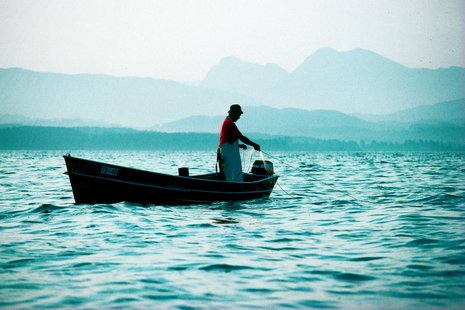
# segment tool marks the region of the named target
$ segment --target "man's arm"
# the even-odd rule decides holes
[[[257,151],[260,151],[261,150],[260,147],[257,143],[255,143],[248,138],[242,135],[241,136],[240,138],[239,138],[242,142],[251,146]]]

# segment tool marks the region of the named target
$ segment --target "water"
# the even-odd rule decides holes
[[[270,198],[253,201],[175,207],[121,203],[109,205],[75,205],[60,152],[0,152],[0,308],[181,308],[348,308],[377,309],[464,308],[465,301],[465,153],[272,153],[275,170],[281,176]],[[192,175],[214,170],[215,152],[73,152],[75,156],[175,174],[178,167],[189,166]],[[253,159],[246,153],[244,165],[248,167]]]

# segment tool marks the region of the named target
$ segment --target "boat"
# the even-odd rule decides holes
[[[115,203],[125,201],[139,203],[172,204],[190,204],[207,203],[221,201],[241,201],[269,197],[279,176],[273,173],[272,162],[256,160],[250,173],[243,173],[243,182],[226,182],[221,174],[217,172],[206,174],[189,176],[188,168],[179,168],[179,175],[173,175],[142,170],[94,161],[76,157],[66,154],[64,158],[75,202],[79,204]]]

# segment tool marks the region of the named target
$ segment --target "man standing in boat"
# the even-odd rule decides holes
[[[260,146],[256,143],[253,142],[241,133],[235,123],[243,113],[240,104],[232,104],[228,113],[228,115],[223,122],[220,131],[220,138],[218,150],[218,160],[220,168],[220,172],[224,173],[226,181],[233,182],[242,182],[243,178],[241,161],[239,151],[239,147],[246,149],[246,145],[239,145],[239,140],[246,144],[251,145],[256,151],[260,151]]]

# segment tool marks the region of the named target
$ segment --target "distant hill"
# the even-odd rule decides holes
[[[465,125],[465,98],[463,99],[438,103],[431,105],[424,105],[390,114],[382,115],[350,115],[340,112],[328,110],[309,110],[288,108],[282,109],[265,106],[251,106],[243,108],[246,112],[238,122],[241,128],[250,131],[273,134],[298,135],[308,135],[309,130],[317,128],[326,129],[341,127],[349,127],[370,128],[381,126],[379,122],[405,123],[410,124],[420,122],[444,122]],[[222,121],[227,114],[212,116],[196,115],[151,128],[170,132],[217,132]]]
[[[335,111],[323,110],[317,110],[311,111],[291,108],[281,109],[263,106],[256,107],[255,106],[244,107],[245,114],[238,122],[240,128],[245,132],[253,132],[277,135],[308,136],[308,133],[315,129],[327,129],[339,127],[350,127],[365,128],[370,127],[370,123],[359,118]],[[222,116],[203,116],[199,115],[186,118],[177,121],[154,127],[153,129],[169,132],[218,132],[221,124],[226,115]]]
[[[442,143],[454,143],[465,144],[465,99],[454,101],[446,102],[409,109],[388,115],[360,116],[348,115],[340,112],[327,110],[280,109],[264,106],[244,106],[245,113],[238,122],[239,127],[243,133],[251,137],[302,137],[316,139],[334,139],[342,141],[377,141],[402,143],[406,140],[427,140],[438,141]],[[217,136],[225,114],[213,116],[198,115],[151,127],[151,131],[171,133],[209,133]],[[116,130],[119,126],[87,120],[73,119],[33,119],[17,115],[0,115],[0,127],[7,128],[22,126],[61,127],[111,127]]]
[[[44,126],[67,127],[119,127],[119,125],[91,120],[81,119],[76,118],[70,119],[37,119],[26,117],[22,115],[0,114],[0,126],[9,125],[16,125],[39,126]]]
[[[391,114],[383,115],[359,116],[363,119],[373,121],[383,121],[406,122],[436,121],[439,122],[449,122],[457,124],[465,124],[465,98],[457,100],[438,103],[430,105],[421,106],[396,112]]]
[[[275,65],[262,66],[232,58],[224,59],[209,71],[200,86],[238,93],[275,107],[295,107],[307,109],[328,109],[349,113],[382,114],[393,113],[403,109],[411,108],[421,105],[465,98],[465,68],[455,67],[444,69],[428,69],[408,68],[370,51],[359,49],[346,52],[338,52],[332,49],[324,48],[309,57],[292,72],[287,72]]]
[[[306,110],[332,110],[350,114],[388,114],[423,105],[465,98],[465,68],[454,67],[445,69],[414,69],[405,67],[370,51],[359,49],[342,53],[331,49],[322,49],[308,57],[295,71],[289,72],[274,64],[262,65],[248,63],[232,57],[226,58],[210,70],[203,81],[192,86],[168,80],[134,77],[119,77],[91,74],[61,74],[30,71],[16,68],[0,69],[0,114],[22,115],[36,119],[76,119],[139,128],[170,122],[194,115],[214,116],[224,114],[231,103],[239,103],[245,106],[270,106],[276,108],[294,108]],[[314,121],[323,123],[324,116],[320,115]],[[298,133],[299,129],[295,127],[294,132]],[[292,112],[282,110],[284,114]]]
[[[364,140],[369,141],[373,140],[401,142],[407,139],[418,139],[465,144],[465,119],[458,121],[453,118],[453,113],[460,119],[464,112],[460,109],[465,107],[464,100],[441,103],[430,106],[417,107],[413,110],[407,110],[391,115],[389,119],[380,119],[376,121],[370,121],[335,111],[324,110],[280,109],[262,106],[258,107],[243,107],[245,113],[238,122],[239,129],[247,136],[260,134],[273,135],[310,137],[321,139],[336,139],[345,141],[352,140],[357,141]],[[225,116],[204,116],[198,115],[154,127],[153,130],[168,132],[195,132],[218,133],[221,124]]]
[[[233,102],[241,102],[245,104],[259,104],[241,95],[218,90],[200,88],[166,80],[132,77],[116,77],[104,75],[80,74],[73,75],[65,74],[43,73],[14,68],[12,69],[0,69],[0,114],[10,114],[23,115],[31,118],[46,119],[89,119],[101,122],[136,127],[147,127],[157,123],[165,122],[192,115],[192,111],[207,115],[218,114],[225,110]]]
[[[216,152],[219,135],[210,133],[165,133],[135,130],[124,128],[102,128],[84,127],[74,128],[35,126],[0,126],[0,150],[61,150],[65,153],[75,150],[180,150],[184,151],[197,150],[203,150],[211,152],[213,159]],[[465,145],[458,143],[443,143],[445,142],[419,139],[406,139],[397,142],[375,141],[348,141],[332,139],[318,139],[306,137],[293,137],[264,135],[255,139],[265,151],[278,150],[321,151],[374,151],[384,150],[407,151],[462,151]],[[212,162],[211,168],[214,169],[215,162]],[[407,137],[409,132],[405,132],[404,137]]]

